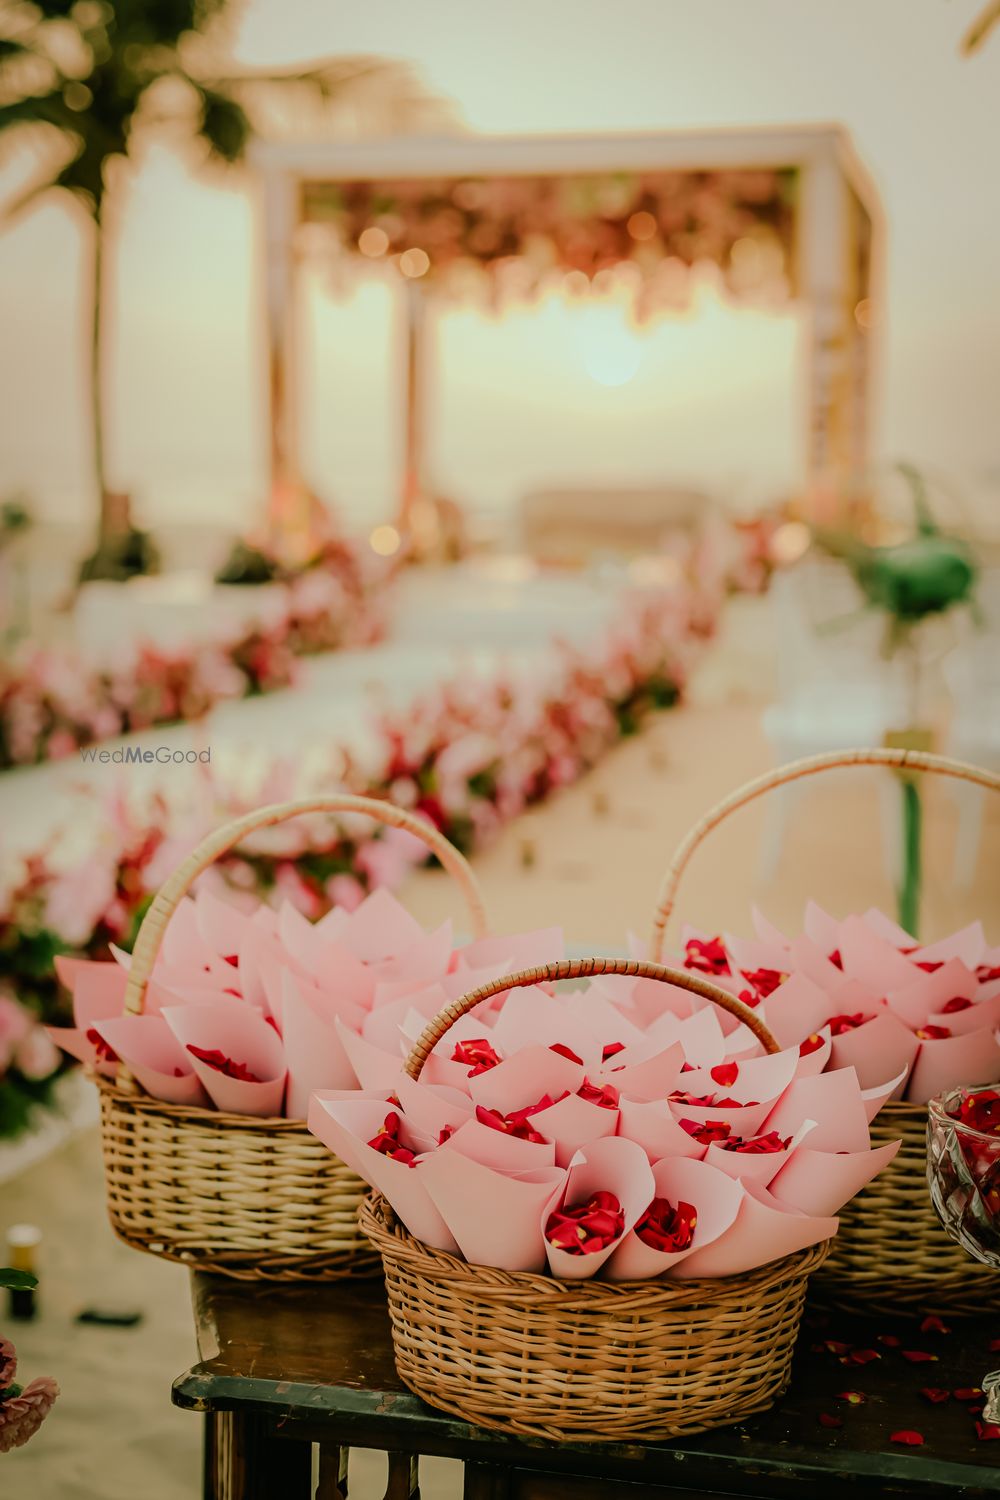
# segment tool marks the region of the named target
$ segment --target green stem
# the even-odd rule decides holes
[[[921,876],[921,842],[922,810],[919,790],[915,781],[908,778],[902,781],[903,811],[903,873],[898,895],[898,918],[900,926],[915,938],[918,934]]]

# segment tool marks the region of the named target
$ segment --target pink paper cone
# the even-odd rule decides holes
[[[338,1101],[313,1096],[307,1123],[310,1130],[349,1167],[386,1197],[396,1214],[411,1234],[434,1248],[450,1252],[457,1252],[458,1246],[433,1202],[422,1179],[421,1165],[410,1166],[385,1156],[367,1144],[379,1131],[391,1106],[372,1100]]]
[[[809,1146],[799,1146],[770,1183],[770,1193],[783,1205],[817,1217],[834,1215],[848,1202],[896,1156],[901,1142],[895,1141],[871,1150],[849,1153],[832,1153],[813,1149]]]
[[[913,963],[959,959],[973,971],[983,960],[986,949],[985,937],[981,921],[977,920],[965,928],[933,943],[917,949],[910,957]]]
[[[95,1028],[117,1055],[128,1067],[143,1089],[152,1097],[180,1105],[208,1107],[211,1102],[194,1071],[192,1057],[181,1047],[162,1015],[127,1015],[95,1022]]]
[[[392,1054],[374,1046],[352,1031],[338,1019],[334,1023],[334,1028],[349,1063],[362,1089],[393,1089],[402,1069],[404,1059],[401,1053]]]
[[[856,1028],[833,1037],[831,1063],[833,1069],[853,1067],[862,1088],[877,1087],[910,1067],[920,1046],[913,1032],[887,1010],[883,1008],[875,1017]]]
[[[555,1146],[549,1142],[544,1144],[524,1140],[485,1125],[475,1118],[471,1118],[460,1126],[441,1149],[453,1150],[495,1170],[509,1174],[520,1174],[555,1165]]]
[[[761,1127],[763,1131],[776,1130],[781,1137],[794,1135],[808,1119],[817,1122],[809,1144],[814,1149],[832,1151],[862,1151],[869,1147],[868,1113],[854,1068],[845,1068],[810,1077],[794,1079]]]
[[[839,923],[810,899],[807,903],[804,916],[804,931],[806,936],[825,956],[839,948],[840,936]]]
[[[584,1082],[585,1068],[545,1046],[528,1046],[494,1067],[468,1080],[467,1086],[475,1104],[507,1114],[533,1105],[546,1094],[554,1100],[564,1093],[575,1094]]]
[[[731,1083],[721,1082],[712,1077],[712,1069],[697,1069],[683,1075],[680,1086],[687,1092],[696,1095],[715,1094],[722,1098],[732,1098],[743,1106],[753,1101],[776,1101],[795,1076],[799,1059],[797,1051],[788,1049],[779,1053],[749,1059],[732,1064],[739,1070]]]
[[[408,1120],[433,1141],[437,1141],[443,1131],[453,1133],[473,1116],[473,1106],[468,1096],[453,1088],[427,1085],[422,1078],[415,1081],[403,1072],[395,1083],[395,1090]]]
[[[823,1026],[816,1034],[822,1038],[822,1044],[816,1050],[803,1055],[801,1053],[796,1076],[802,1078],[813,1076],[824,1071],[828,1066],[832,1051],[832,1040],[828,1026]]]
[[[902,1098],[907,1078],[907,1070],[903,1069],[895,1077],[876,1087],[862,1090],[861,1097],[869,1125],[886,1102]]]
[[[654,1196],[665,1198],[676,1206],[680,1201],[694,1206],[697,1216],[691,1247],[685,1250],[671,1253],[659,1251],[643,1242],[633,1230],[623,1238],[611,1256],[604,1274],[610,1280],[648,1279],[663,1274],[693,1254],[713,1243],[735,1223],[743,1196],[740,1184],[703,1161],[687,1159],[666,1159],[653,1166]]]
[[[581,1098],[575,1093],[569,1093],[566,1097],[549,1107],[530,1116],[532,1126],[555,1146],[555,1160],[558,1167],[567,1167],[577,1151],[596,1140],[616,1133],[619,1111]]]
[[[876,935],[864,920],[857,916],[848,916],[840,925],[840,950],[846,975],[857,980],[876,995],[883,996],[893,990],[906,987],[912,980],[916,971],[913,964],[890,944]]]
[[[493,1029],[498,1050],[505,1056],[509,1056],[524,1048],[537,1044],[547,1045],[560,1042],[572,1045],[569,1035],[573,1023],[567,1012],[565,1002],[535,986],[510,991]]]
[[[238,957],[250,920],[246,914],[227,902],[220,899],[209,891],[201,889],[194,900],[194,920],[199,934],[206,945],[214,954],[224,957]]]
[[[803,976],[829,993],[834,992],[844,981],[844,972],[829,960],[829,953],[834,950],[825,948],[804,934],[792,940],[790,947],[790,959],[794,972]]]
[[[402,1026],[414,1011],[423,1019],[424,1024],[441,1010],[448,1001],[442,986],[432,985],[381,1005],[377,999],[371,1011],[364,1015],[361,1022],[360,1031],[365,1040],[386,1051],[399,1050]]]
[[[813,1217],[787,1210],[766,1189],[754,1184],[744,1184],[744,1194],[736,1220],[713,1244],[687,1258],[671,1271],[672,1275],[681,1279],[737,1275],[830,1238],[837,1231],[838,1219],[831,1217]]]
[[[914,947],[913,938],[897,923],[873,906],[864,913],[862,919],[877,936],[894,947],[902,950]]]
[[[664,1048],[653,1051],[651,1055],[640,1056],[646,1049],[638,1045],[626,1048],[623,1052],[613,1055],[600,1070],[600,1080],[617,1088],[622,1096],[641,1102],[663,1099],[678,1085],[684,1060],[683,1048],[680,1043],[674,1043]]]
[[[566,1173],[557,1167],[547,1167],[517,1178],[498,1172],[445,1146],[422,1159],[419,1169],[423,1183],[466,1260],[472,1264],[496,1266],[507,1271],[542,1271],[547,1263],[540,1224],[563,1189]]]
[[[695,1140],[680,1126],[665,1101],[635,1102],[623,1098],[620,1102],[619,1135],[640,1145],[653,1163],[667,1157],[681,1157],[699,1159],[705,1156],[706,1147]]]
[[[797,1045],[809,1035],[820,1031],[832,1012],[830,994],[801,973],[795,973],[759,1005],[759,1012],[781,1047]]]
[[[757,1154],[727,1150],[720,1144],[714,1143],[709,1146],[704,1161],[735,1180],[753,1181],[761,1186],[769,1186],[813,1128],[813,1122],[806,1121],[789,1141],[788,1147],[781,1151]]]
[[[369,894],[349,916],[344,926],[340,940],[358,959],[368,964],[377,964],[411,947],[425,937],[421,926],[391,894],[384,886]]]
[[[86,1032],[78,1028],[45,1026],[45,1031],[54,1044],[86,1066],[92,1067],[102,1076],[112,1078],[117,1075],[117,1062],[99,1061],[94,1043],[87,1036]],[[90,1028],[96,1030],[96,1022],[94,1027]]]
[[[978,991],[978,983],[974,974],[959,958],[943,962],[942,968],[928,974],[916,970],[914,979],[907,987],[889,993],[886,998],[891,1012],[912,1028],[916,1029],[926,1024],[932,1014],[954,997],[974,999]]]
[[[986,1028],[959,1036],[922,1042],[907,1085],[905,1096],[909,1102],[923,1104],[937,1095],[960,1084],[971,1086],[1000,1080],[1000,1049],[993,1029]]]
[[[193,1069],[216,1107],[223,1112],[268,1117],[282,1115],[286,1078],[282,1045],[277,1033],[249,1006],[241,1013],[236,1007],[182,1005],[164,1009],[163,1016],[181,1046],[221,1051],[225,1056],[246,1065],[261,1081],[252,1083],[229,1077],[190,1054]]]
[[[377,983],[399,981],[409,982],[414,989],[422,988],[438,980],[447,973],[452,952],[453,938],[451,921],[449,920],[430,934],[421,933],[420,938],[397,954],[390,955],[374,966]]]
[[[563,1279],[586,1279],[596,1274],[629,1232],[655,1196],[655,1179],[645,1152],[633,1142],[619,1137],[611,1137],[595,1141],[579,1152],[569,1167],[561,1203],[572,1205],[588,1200],[594,1193],[604,1190],[614,1193],[623,1209],[623,1234],[604,1250],[585,1255],[574,1255],[545,1242],[546,1257],[552,1274]],[[540,1222],[543,1232],[549,1214],[556,1204],[545,1210]]]
[[[755,931],[761,942],[766,943],[777,950],[783,950],[787,953],[790,946],[789,939],[754,905],[752,909],[752,919]]]
[[[564,939],[561,927],[550,927],[506,936],[491,936],[474,940],[461,950],[465,961],[470,967],[490,969],[494,976],[521,971],[558,960],[564,956]]]
[[[286,1113],[289,1118],[307,1119],[311,1094],[318,1089],[348,1089],[358,1081],[335,1026],[318,1014],[291,974],[286,971],[282,1012],[284,1053],[288,1074]]]
[[[990,995],[983,993],[968,1009],[949,1013],[932,1013],[928,1018],[929,1024],[943,1026],[951,1032],[952,1037],[964,1036],[971,1032],[991,1030],[1000,1025],[1000,988],[993,986],[980,986],[982,993],[991,988],[995,992]]]

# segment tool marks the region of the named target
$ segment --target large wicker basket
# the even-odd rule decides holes
[[[378,1258],[358,1227],[357,1212],[368,1187],[309,1132],[303,1120],[253,1117],[169,1104],[147,1096],[122,1065],[115,1080],[99,1079],[103,1146],[109,1215],[114,1231],[133,1247],[201,1269],[243,1279],[330,1279],[377,1274]],[[478,886],[465,858],[428,823],[389,803],[343,794],[329,794],[260,809],[215,831],[187,858],[154,898],[136,940],[125,1001],[125,1013],[142,1014],[147,986],[169,918],[201,872],[250,833],[301,814],[319,812],[365,814],[390,827],[405,829],[422,840],[457,881],[467,904],[474,936],[485,933],[484,909]]]
[[[376,1194],[361,1209],[360,1224],[383,1258],[397,1369],[407,1385],[432,1406],[489,1428],[559,1440],[620,1441],[638,1437],[665,1438],[736,1422],[771,1405],[786,1386],[809,1274],[825,1259],[827,1241],[737,1278],[620,1282],[572,1281],[472,1264],[424,1245],[396,1221],[385,1201]],[[407,1061],[405,1070],[416,1079],[429,1053],[459,1015],[508,988],[607,973],[646,977],[682,986],[715,1001],[747,1022],[771,1053],[778,1047],[755,1014],[716,986],[686,972],[622,959],[568,960],[497,979],[448,1006],[428,1025]]]
[[[840,1212],[840,1227],[829,1256],[812,1289],[820,1298],[850,1311],[896,1313],[915,1311],[973,1315],[1000,1305],[1000,1280],[967,1256],[943,1231],[932,1208],[926,1178],[926,1105],[891,1101],[876,1115],[871,1131],[873,1146],[902,1138],[897,1157]],[[708,834],[731,814],[767,792],[801,778],[849,766],[883,766],[905,772],[932,772],[1000,791],[1000,775],[929,753],[902,749],[866,749],[821,755],[785,765],[742,786],[710,810],[679,844],[660,891],[650,950],[654,960],[662,956],[667,925],[675,908],[680,880],[694,853]]]

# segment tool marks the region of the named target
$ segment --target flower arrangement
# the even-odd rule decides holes
[[[297,657],[321,651],[372,644],[383,635],[388,574],[377,558],[359,545],[332,541],[303,569],[281,581],[286,594],[284,615],[267,625],[256,625],[233,639],[167,649],[141,642],[125,664],[96,670],[69,652],[35,648],[10,662],[0,662],[0,768],[36,763],[65,756],[107,739],[167,723],[198,720],[217,702],[272,692],[294,681]]]
[[[59,1054],[33,1011],[19,1002],[11,991],[0,987],[0,1138],[18,1135],[28,1124],[35,1109],[50,1104],[53,1085],[60,1066]]]
[[[59,1393],[59,1388],[55,1380],[47,1376],[37,1377],[23,1387],[17,1383],[17,1357],[14,1345],[0,1335],[0,1453],[6,1453],[25,1444],[36,1432],[48,1414]],[[38,1279],[28,1273],[0,1267],[0,1288],[32,1288]]]
[[[579,1280],[597,1275],[613,1280],[732,1276],[817,1244],[836,1234],[838,1209],[893,1158],[899,1143],[871,1149],[868,1125],[892,1089],[863,1090],[851,1067],[821,1074],[815,1054],[793,1046],[767,1055],[749,1027],[705,1003],[696,1009],[688,991],[658,981],[598,973],[587,990],[557,995],[545,983],[512,990],[458,1018],[430,1049],[417,1080],[404,1071],[403,1060],[425,1023],[414,1007],[380,1047],[370,1045],[356,1060],[360,1091],[316,1091],[309,1111],[310,1130],[387,1199],[399,1220],[419,1241],[477,1264]],[[503,940],[490,942],[493,975],[519,966],[498,959]],[[471,964],[485,955],[465,950]]]
[[[854,1068],[863,1089],[889,1087],[891,1097],[920,1104],[953,1087],[1000,1081],[1000,1045],[995,1034],[1000,1021],[1000,948],[989,948],[979,922],[924,947],[877,909],[837,921],[811,902],[806,905],[803,933],[790,939],[755,912],[755,940],[687,933],[683,965],[701,972],[757,1009],[781,1045],[804,1048],[822,1071]]]

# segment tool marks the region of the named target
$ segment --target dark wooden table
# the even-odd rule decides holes
[[[661,1494],[679,1500],[701,1496],[792,1497],[826,1500],[846,1480],[857,1497],[1000,1496],[1000,1441],[980,1441],[970,1397],[933,1404],[919,1393],[925,1387],[950,1390],[976,1387],[985,1371],[1000,1364],[988,1346],[1000,1333],[988,1320],[956,1321],[949,1332],[920,1332],[918,1322],[869,1321],[809,1310],[801,1337],[790,1391],[773,1410],[739,1425],[669,1443],[560,1444],[502,1436],[436,1412],[406,1390],[396,1373],[381,1282],[281,1286],[249,1285],[196,1273],[191,1280],[201,1362],[174,1383],[175,1404],[207,1415],[204,1494],[213,1500],[342,1500],[348,1451],[353,1445],[389,1453],[389,1500],[410,1500],[417,1492],[419,1455],[440,1455],[464,1461],[466,1500],[603,1500]],[[900,1430],[919,1431],[924,1445],[905,1448],[890,1440]],[[928,1363],[907,1360],[902,1350],[937,1355]],[[867,1361],[843,1364],[843,1343]],[[852,1390],[867,1397],[862,1405],[843,1399]],[[313,1444],[318,1446],[318,1480],[314,1480]]]

